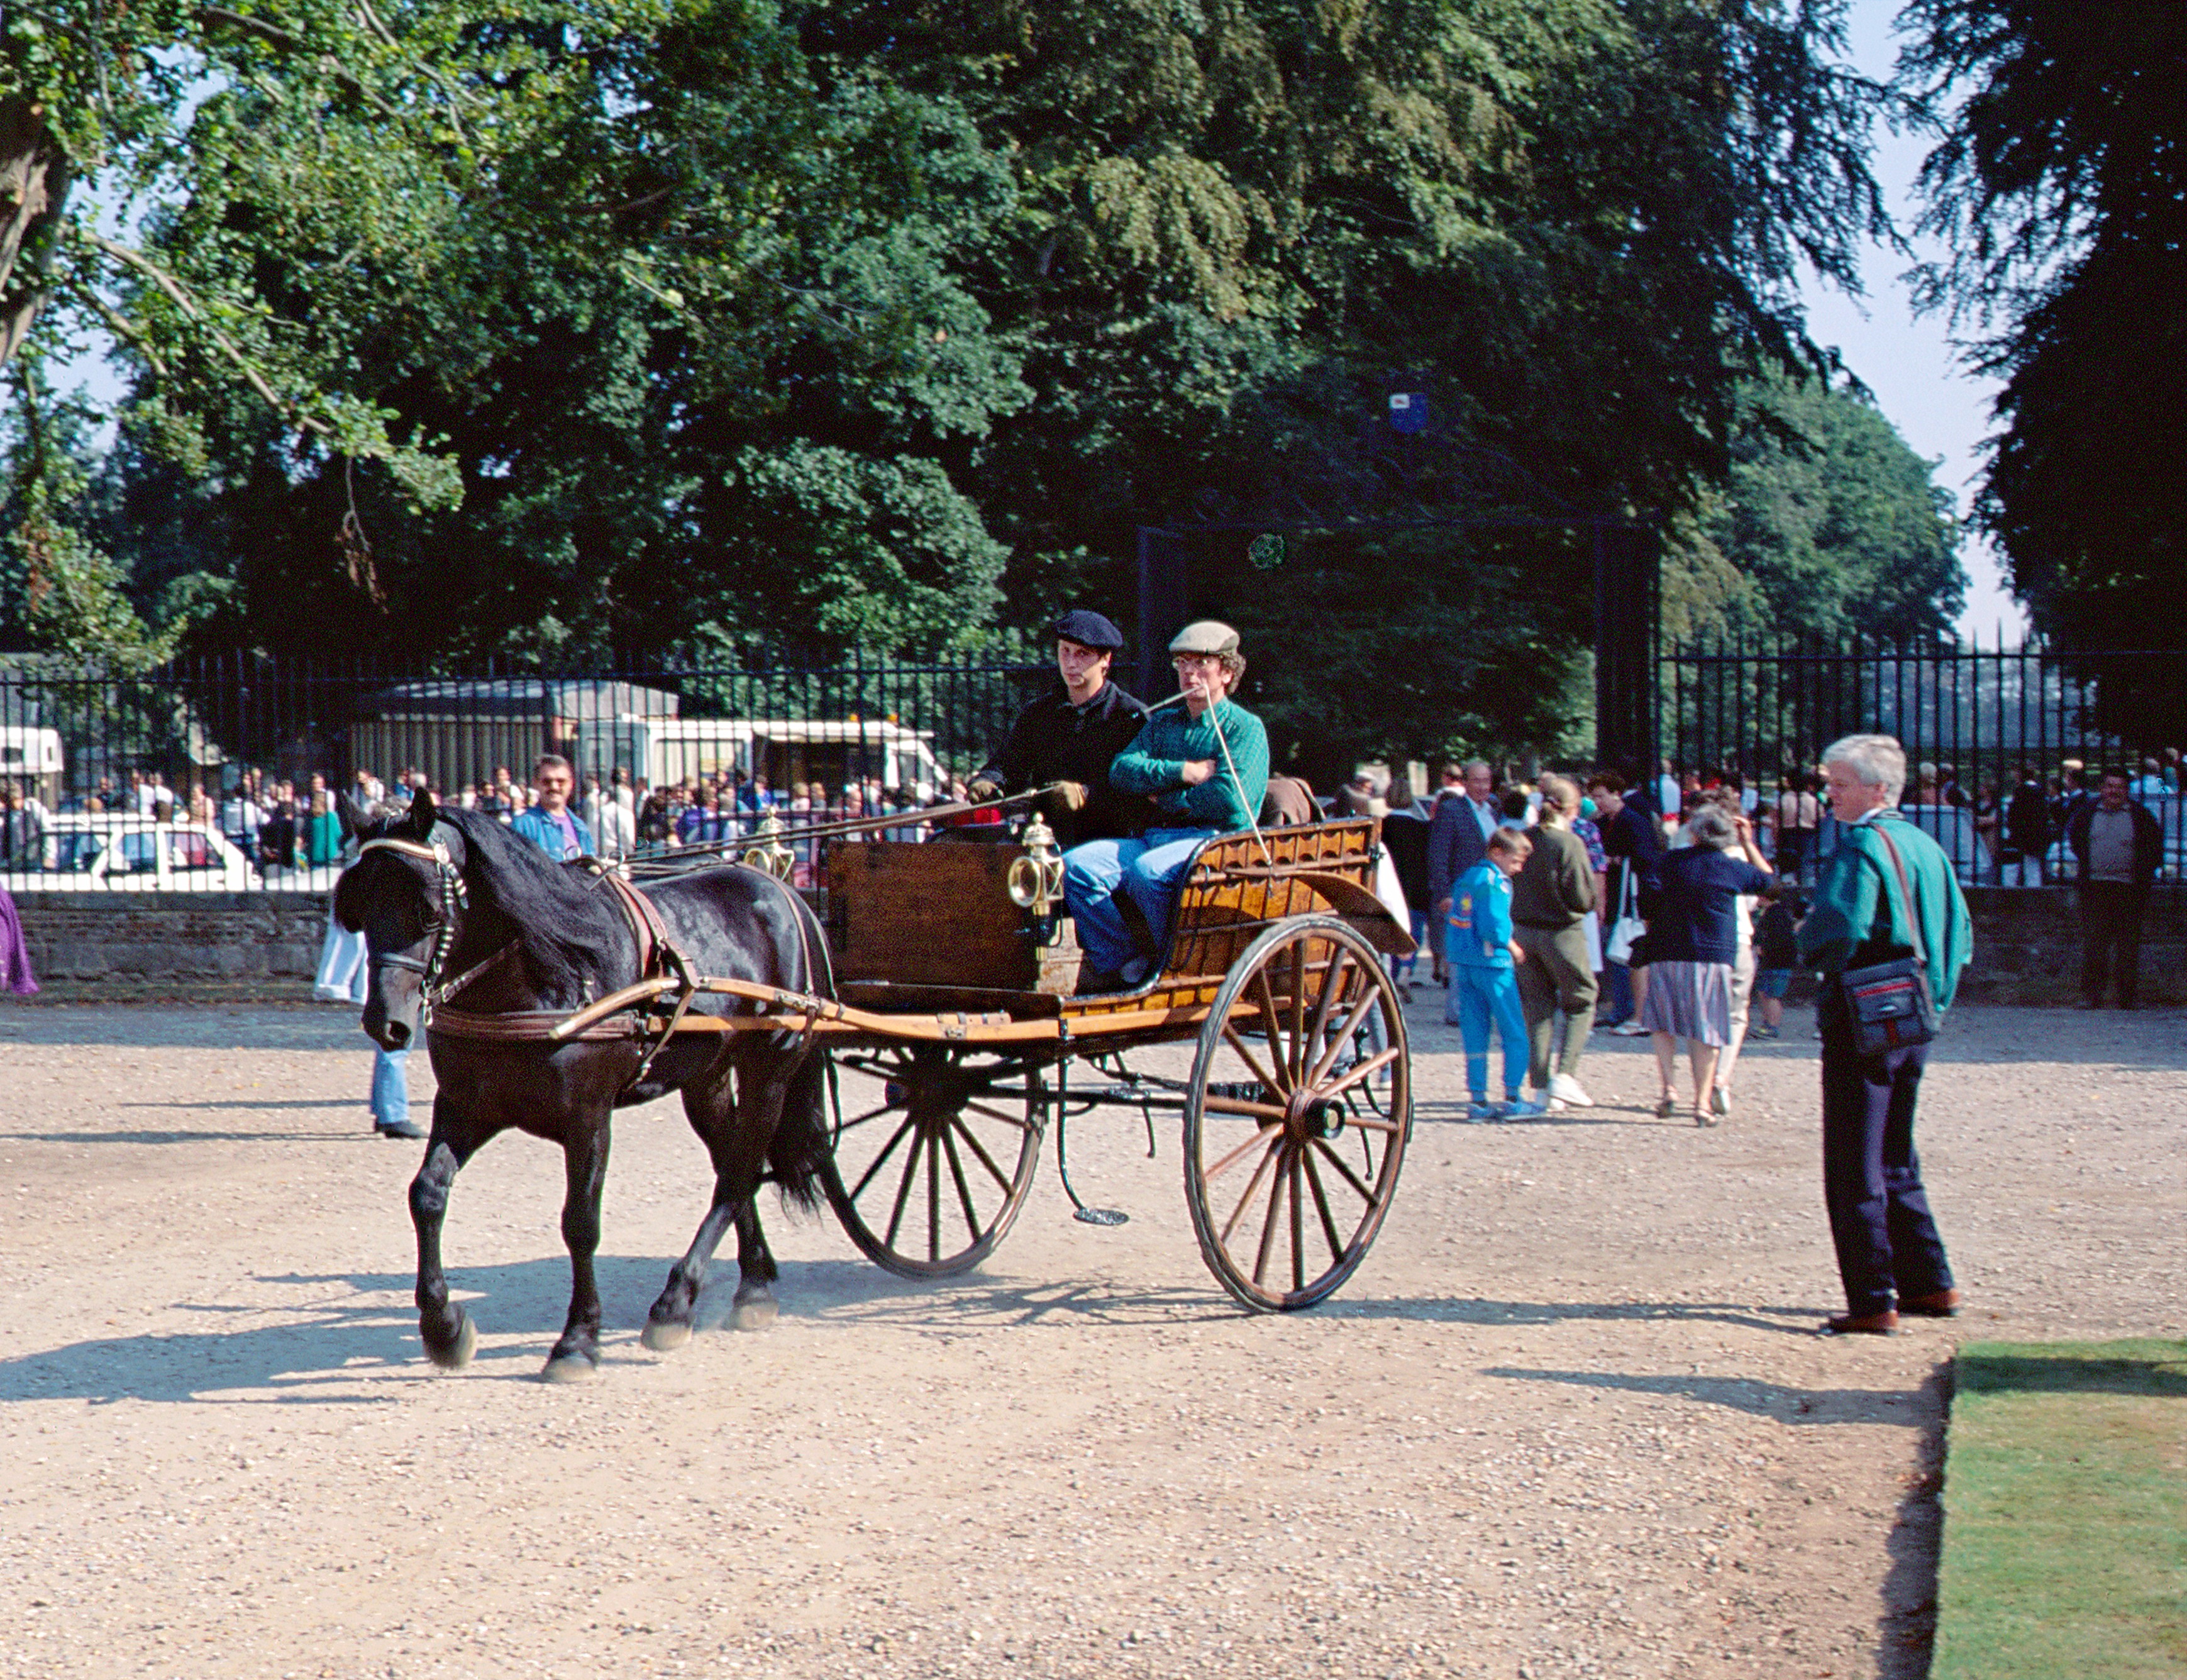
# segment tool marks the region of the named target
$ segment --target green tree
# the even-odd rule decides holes
[[[1757,376],[1740,386],[1729,475],[1706,498],[1673,558],[1673,635],[1713,631],[1836,645],[1862,636],[1913,640],[1948,633],[1961,607],[1965,582],[1953,497],[1869,400],[1846,385],[1779,374]]]
[[[2008,555],[2014,588],[2044,633],[2070,648],[2187,646],[2176,604],[2187,576],[2187,512],[2178,492],[2187,471],[2187,419],[2175,388],[2187,341],[2179,301],[2187,295],[2187,160],[2182,157],[2177,92],[2187,73],[2187,11],[2168,0],[2130,0],[2093,8],[2061,0],[1914,0],[1902,16],[1915,39],[1900,69],[1942,136],[1925,164],[1926,225],[1954,254],[1926,273],[1926,296],[1974,334],[1973,360],[2004,380],[1978,518]]]

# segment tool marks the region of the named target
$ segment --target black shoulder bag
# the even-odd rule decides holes
[[[1901,858],[1881,820],[1872,826],[1886,850],[1900,886],[1914,944],[1914,955],[1842,972],[1838,977],[1848,1009],[1856,1049],[1864,1056],[1931,1042],[1937,1035],[1937,1016],[1927,978],[1927,959],[1917,902]]]

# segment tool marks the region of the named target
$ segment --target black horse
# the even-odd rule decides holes
[[[712,1205],[648,1317],[646,1346],[664,1351],[686,1341],[711,1257],[730,1223],[738,1229],[740,1279],[731,1321],[739,1329],[764,1329],[776,1316],[772,1285],[779,1275],[754,1206],[758,1185],[771,1178],[789,1201],[811,1209],[826,1154],[823,1058],[794,1032],[679,1033],[645,1062],[646,1042],[631,1037],[547,1042],[537,1033],[546,1014],[565,1015],[642,979],[644,941],[607,879],[582,864],[557,864],[487,815],[441,807],[420,791],[405,818],[367,823],[344,801],[344,818],[366,845],[336,885],[334,912],[343,927],[365,934],[371,968],[363,1030],[390,1050],[413,1042],[428,988],[453,989],[450,1006],[469,1017],[531,1017],[529,1037],[502,1040],[430,1033],[437,1088],[424,1163],[408,1192],[419,1250],[416,1295],[424,1345],[436,1364],[458,1368],[471,1357],[476,1333],[466,1312],[449,1302],[439,1239],[455,1174],[488,1138],[513,1127],[563,1146],[567,1188],[561,1223],[574,1273],[567,1322],[544,1370],[552,1381],[588,1377],[597,1369],[601,1309],[593,1271],[613,1109],[680,1089],[689,1121],[709,1150],[717,1177]],[[832,989],[821,928],[794,892],[757,870],[729,865],[675,877],[647,889],[671,941],[697,972],[825,995]],[[691,1013],[751,1013],[747,1002],[700,995]]]

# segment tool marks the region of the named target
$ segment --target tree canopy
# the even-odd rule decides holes
[[[2182,157],[2177,92],[2187,75],[2187,10],[2169,0],[2130,0],[2095,7],[2061,0],[1913,0],[1903,19],[1915,37],[1901,72],[1942,135],[1925,164],[1926,225],[1954,254],[1926,274],[1926,300],[1955,312],[1984,368],[2004,378],[1979,518],[2009,557],[2013,586],[2042,632],[2071,648],[2187,646],[2176,602],[2187,575],[2187,512],[2179,492],[2187,471],[2187,415],[2178,398],[2176,370],[2187,357],[2187,160]]]
[[[55,36],[7,11],[8,142],[103,194],[47,207],[1,255],[23,363],[92,325],[114,334],[132,388],[113,451],[39,491],[42,520],[111,555],[140,610],[200,647],[691,650],[752,636],[818,651],[960,643],[1074,598],[1127,610],[1133,527],[1189,517],[1210,493],[1288,486],[1348,449],[1391,388],[1425,390],[1450,447],[1490,452],[1559,508],[1704,520],[1740,461],[1745,381],[1808,357],[1795,297],[1802,263],[1852,284],[1853,243],[1883,221],[1864,159],[1877,91],[1836,66],[1842,0],[245,0],[195,8],[169,1],[89,35]],[[1418,671],[1425,711],[1403,728],[1444,742],[1567,727],[1583,683],[1585,555],[1569,541],[1311,545],[1281,587],[1235,605],[1277,647],[1349,614],[1359,669]],[[1788,516],[1765,549],[1791,571],[1830,565],[1835,537]],[[1389,615],[1386,569],[1412,572],[1417,622]],[[1493,699],[1514,673],[1543,699],[1532,722]],[[38,373],[19,368],[19,426],[33,426]]]

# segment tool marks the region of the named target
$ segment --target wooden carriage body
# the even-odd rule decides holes
[[[1033,919],[1010,899],[1005,885],[1012,862],[1027,854],[1019,846],[838,842],[827,852],[824,910],[839,997],[863,1012],[964,1016],[970,1041],[1030,1042],[1009,1025],[1060,1020],[1070,1027],[1053,1035],[1060,1048],[1075,1040],[1175,1038],[1199,1027],[1240,955],[1268,929],[1291,918],[1335,917],[1380,952],[1409,953],[1412,940],[1375,896],[1376,824],[1363,819],[1217,836],[1203,844],[1183,877],[1164,957],[1148,981],[1126,992],[1077,996],[1083,966],[1071,922],[1059,919],[1047,943],[1037,941]]]

